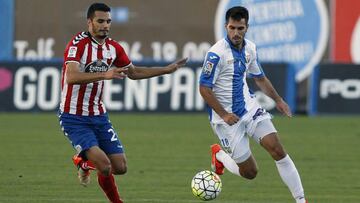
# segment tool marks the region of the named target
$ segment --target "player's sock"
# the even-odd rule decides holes
[[[114,177],[111,173],[109,176],[105,176],[100,173],[98,173],[98,182],[101,187],[110,201],[113,203],[123,203],[123,202],[120,198],[117,188],[114,178]]]
[[[299,198],[295,199],[296,201],[296,203],[308,203],[305,198]]]
[[[290,155],[285,155],[287,156],[278,161],[275,161],[276,163],[277,168],[281,177],[283,181],[288,187],[297,203],[305,203],[306,201],[304,196],[304,192],[300,177],[298,172],[293,162],[289,156]]]
[[[221,162],[222,162],[225,168],[232,173],[236,175],[241,176],[240,174],[238,165],[236,163],[225,151],[221,150],[217,153],[216,154],[216,158]]]

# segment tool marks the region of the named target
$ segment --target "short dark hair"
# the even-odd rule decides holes
[[[87,11],[87,19],[92,19],[94,17],[95,11],[111,12],[109,11],[111,11],[110,7],[103,3],[95,3],[91,4]]]
[[[247,9],[247,8],[240,6],[236,6],[227,10],[226,15],[226,23],[228,23],[230,18],[231,18],[238,21],[244,18],[246,22],[247,23],[248,23],[249,17],[249,13]]]

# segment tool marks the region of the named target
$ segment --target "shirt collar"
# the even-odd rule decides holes
[[[92,33],[88,32],[87,33],[90,37],[91,40],[95,43],[101,46],[104,44],[105,44],[106,40],[108,37],[108,36],[104,39],[104,43],[100,44],[91,34]]]

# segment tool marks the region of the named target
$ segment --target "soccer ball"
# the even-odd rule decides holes
[[[192,192],[195,196],[205,201],[212,200],[219,196],[219,195],[221,191],[222,185],[220,177],[216,174],[215,173],[208,170],[204,170],[197,173],[193,178],[191,182],[191,186]]]

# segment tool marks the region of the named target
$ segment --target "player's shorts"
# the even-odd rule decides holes
[[[103,150],[107,154],[111,154],[124,153],[124,150],[120,140],[117,135],[108,117],[107,113],[101,115],[95,116],[82,116],[65,113],[59,113],[59,121],[65,136],[67,137],[74,148],[79,154],[83,154],[87,150],[94,146],[97,146]]]
[[[235,161],[237,163],[241,163],[247,160],[251,156],[251,152],[249,142],[249,137],[251,137],[258,143],[260,143],[261,139],[267,135],[271,133],[277,132],[274,126],[271,121],[272,116],[262,108],[258,108],[251,111],[246,114],[235,124],[231,126],[227,124],[217,124],[211,123],[213,130],[218,137],[223,148]]]

